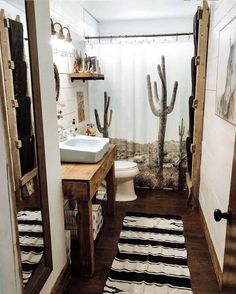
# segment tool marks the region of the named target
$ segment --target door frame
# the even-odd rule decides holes
[[[236,293],[236,133],[235,135],[234,150],[232,164],[230,191],[228,209],[232,210],[232,223],[227,222],[226,238],[225,245],[224,263],[223,268],[222,291],[222,293]]]

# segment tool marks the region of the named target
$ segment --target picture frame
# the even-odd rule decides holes
[[[219,35],[219,48],[218,63],[217,76],[216,99],[216,107],[215,111],[216,115],[220,117],[230,123],[236,126],[236,33],[235,35],[236,27],[236,16],[225,26],[220,30]]]
[[[77,103],[78,111],[78,120],[80,124],[82,122],[85,121],[85,117],[84,100],[84,92],[82,91],[77,91],[76,94]]]

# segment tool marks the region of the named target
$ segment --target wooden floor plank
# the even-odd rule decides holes
[[[186,194],[172,191],[160,191],[144,189],[137,189],[138,198],[136,201],[116,204],[116,216],[106,216],[103,229],[95,245],[96,266],[96,270],[93,278],[83,278],[79,276],[77,257],[79,251],[72,248],[73,253],[72,260],[72,278],[65,292],[69,294],[101,294],[106,280],[109,275],[111,264],[117,252],[117,246],[124,216],[127,211],[132,211],[150,213],[176,214],[181,215],[184,223],[184,233],[186,240],[186,245],[188,253],[188,262],[191,275],[193,294],[216,294],[220,293],[208,250],[198,212],[191,210],[186,204]]]

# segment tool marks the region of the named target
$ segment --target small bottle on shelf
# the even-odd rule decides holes
[[[76,136],[77,134],[78,128],[77,130],[76,123],[75,119],[74,118],[72,121],[72,128],[70,130],[70,136]]]

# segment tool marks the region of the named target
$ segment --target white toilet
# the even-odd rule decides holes
[[[137,195],[135,194],[134,185],[134,178],[139,172],[137,164],[133,162],[125,161],[115,161],[115,176],[117,184],[116,199],[116,201],[132,201],[136,199],[137,199]]]

